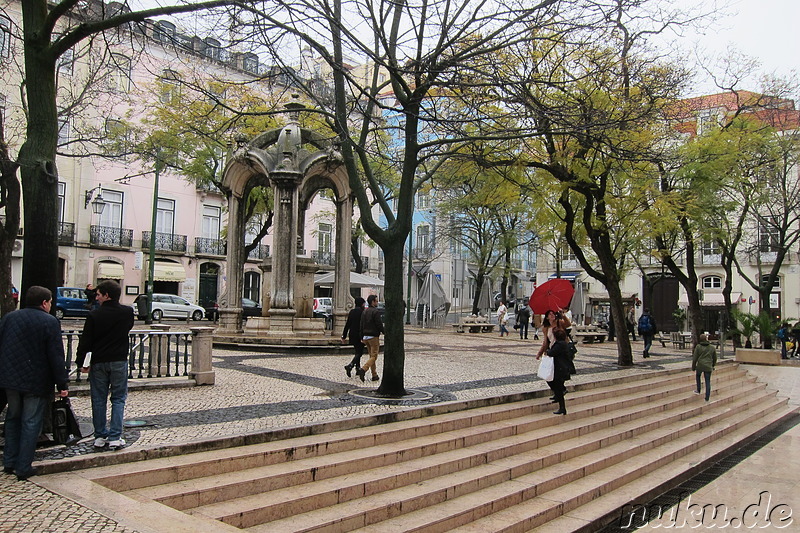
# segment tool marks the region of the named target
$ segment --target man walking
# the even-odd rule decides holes
[[[76,363],[83,371],[89,373],[95,448],[104,448],[107,444],[113,451],[126,445],[122,435],[125,402],[127,397],[128,361],[129,333],[134,323],[134,316],[132,307],[120,305],[121,287],[116,281],[106,280],[97,285],[97,297],[100,307],[92,311],[87,317],[77,350]],[[111,418],[107,428],[107,404],[110,389]],[[90,367],[83,366],[88,351],[91,355]]]
[[[654,334],[657,330],[655,319],[650,314],[649,309],[645,308],[642,315],[639,319],[638,324],[638,331],[644,342],[643,357],[645,358],[649,358],[649,352],[652,345]]]
[[[364,309],[365,300],[359,296],[355,300],[355,307],[350,311],[341,337],[344,342],[348,338],[349,333],[349,341],[354,346],[355,354],[351,362],[344,367],[348,377],[351,377],[351,371],[355,368],[359,368],[361,364],[361,360],[364,350],[364,345],[362,341],[361,326],[361,319]]]
[[[531,314],[530,309],[526,303],[517,311],[516,318],[516,324],[517,322],[520,338],[521,339],[528,339],[528,331],[530,319]]]
[[[366,364],[362,367],[357,369],[357,373],[361,380],[365,382],[365,376],[367,369],[371,370],[372,376],[372,381],[377,381],[380,379],[376,369],[376,365],[379,349],[379,338],[380,334],[384,333],[384,329],[380,313],[377,307],[378,303],[378,299],[376,295],[368,295],[367,302],[368,307],[363,311],[361,321],[361,331],[363,343],[367,346],[369,358]]]
[[[59,321],[49,313],[52,305],[52,294],[49,289],[32,285],[25,294],[25,308],[8,314],[0,322],[0,387],[6,391],[8,406],[5,425],[5,443],[3,459],[4,474],[17,474],[18,480],[25,480],[37,473],[32,464],[36,446],[41,430],[45,412],[56,384],[61,397],[68,397],[68,377]]]

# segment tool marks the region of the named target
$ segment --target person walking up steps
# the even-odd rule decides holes
[[[341,337],[343,341],[348,338],[349,332],[349,343],[354,346],[355,353],[354,357],[350,363],[344,366],[347,376],[351,378],[351,371],[355,368],[359,368],[361,364],[361,358],[364,352],[364,345],[362,341],[361,326],[361,320],[364,309],[365,300],[358,296],[355,300],[355,307],[350,311]]]
[[[362,339],[367,348],[369,357],[367,363],[362,367],[357,369],[357,373],[361,380],[365,382],[365,375],[367,370],[371,370],[372,376],[372,381],[377,381],[380,379],[377,372],[376,365],[380,344],[379,340],[380,334],[384,333],[383,323],[381,317],[380,312],[377,308],[378,303],[378,299],[376,295],[369,295],[367,299],[368,307],[363,311],[361,319],[361,329]]]
[[[696,385],[695,394],[701,394],[701,374],[703,374],[706,388],[705,395],[705,401],[709,401],[711,389],[711,374],[715,367],[717,359],[715,347],[710,344],[706,335],[702,333],[699,338],[699,343],[695,348],[693,353],[692,370],[696,372]]]

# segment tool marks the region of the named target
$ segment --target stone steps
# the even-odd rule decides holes
[[[567,396],[568,416],[553,416],[554,405],[544,397],[459,410],[391,423],[214,451],[92,469],[85,477],[138,501],[154,501],[193,515],[193,519],[210,520],[255,532],[324,531],[525,531],[546,526],[547,531],[588,531],[640,496],[659,490],[696,470],[703,463],[794,413],[791,408],[734,364],[722,364],[713,374],[711,402],[693,394],[694,376],[684,371],[667,371],[579,387]]]

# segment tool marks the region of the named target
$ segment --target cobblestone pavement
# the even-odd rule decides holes
[[[547,388],[546,384],[535,376],[535,358],[540,342],[486,334],[459,334],[437,330],[408,330],[406,337],[405,386],[427,393],[426,399],[403,401],[372,399],[350,394],[351,390],[377,388],[378,382],[360,382],[357,377],[347,378],[343,369],[350,355],[271,354],[214,349],[215,386],[130,391],[126,407],[126,421],[143,421],[147,426],[126,428],[124,434],[129,448],[146,447],[220,437],[391,411],[418,405],[515,393]],[[14,476],[2,475],[0,479],[0,531],[19,532],[131,532],[112,520],[36,485],[36,477],[21,483]],[[621,376],[678,367],[690,368],[690,351],[654,346],[651,359],[641,359],[641,342],[633,342],[635,366],[624,368],[617,367],[616,343],[582,344],[575,362],[578,372],[571,383],[589,382],[612,376]],[[93,453],[90,437],[75,446],[45,448],[37,451],[37,459],[53,459]],[[90,401],[87,395],[72,398],[73,408],[86,434],[91,434]],[[378,361],[379,373],[382,368],[382,354]]]

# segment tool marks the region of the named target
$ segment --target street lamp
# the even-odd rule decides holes
[[[102,196],[102,186],[98,186],[86,191],[85,192],[85,208],[89,208],[88,207],[91,202],[93,213],[98,215],[102,214],[106,204]],[[95,195],[95,191],[98,193]],[[94,195],[94,201],[92,199]]]

